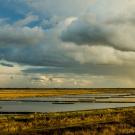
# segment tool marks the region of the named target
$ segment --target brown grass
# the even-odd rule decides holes
[[[135,91],[134,89],[0,89],[0,99],[13,99],[21,97],[39,97],[56,96],[69,95],[90,94],[107,93],[134,93]]]
[[[74,112],[54,113],[37,113],[23,114],[19,114],[1,115],[0,118],[0,130],[2,135],[10,133],[10,134],[33,135],[43,135],[41,134],[50,135],[101,135],[105,135],[126,134],[135,134],[135,107],[131,107],[133,108],[113,109],[100,110],[82,111]]]
[[[17,89],[19,90],[15,89],[17,90],[1,90],[0,93],[0,99],[13,99],[21,97],[40,97],[55,96],[70,95],[86,94],[93,94],[100,93],[95,90],[89,91],[91,90],[46,90],[48,89],[44,90],[26,90],[28,89],[21,90]]]

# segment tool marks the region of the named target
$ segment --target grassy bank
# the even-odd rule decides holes
[[[132,107],[128,108],[111,109],[99,110],[81,111],[73,112],[53,113],[38,113],[18,114],[4,114],[0,115],[0,130],[2,135],[10,133],[10,134],[33,135],[38,135],[42,134],[49,135],[108,135],[123,134],[127,135],[130,134],[135,134],[135,107]]]
[[[58,89],[59,90],[51,89],[52,90],[46,89],[37,89],[39,90],[32,89],[34,90],[30,89],[17,89],[13,90],[15,89],[8,90],[10,89],[6,90],[8,89],[4,89],[0,90],[0,99],[13,99],[17,98],[32,97],[42,97],[55,96],[70,95],[86,94],[95,94],[99,93],[99,91],[93,90],[76,90],[68,89],[70,90]]]
[[[71,95],[92,94],[97,94],[101,93],[99,94],[110,93],[133,93],[133,94],[135,93],[135,89],[123,89],[125,88],[118,89],[114,88],[116,89],[107,89],[101,88],[99,89],[0,89],[0,99],[11,99],[27,97],[41,97],[54,96]]]

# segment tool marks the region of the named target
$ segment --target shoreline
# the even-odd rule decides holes
[[[17,114],[6,114],[0,115],[0,128],[1,134],[6,135],[10,134],[11,135],[17,134],[18,135],[44,135],[42,134],[49,135],[66,135],[70,133],[70,135],[79,134],[84,135],[88,135],[86,134],[92,135],[96,132],[96,135],[101,135],[97,133],[103,133],[102,135],[113,133],[112,135],[117,134],[115,133],[130,135],[135,134],[135,107],[127,107],[125,108],[101,109],[77,111],[67,112],[47,113],[37,113]],[[104,132],[108,132],[106,133],[104,134]]]
[[[118,111],[123,110],[128,110],[129,111],[131,109],[135,109],[135,106],[132,106],[128,107],[122,107],[112,108],[98,109],[94,109],[82,110],[70,111],[56,112],[4,112],[0,111],[0,115],[8,114],[11,115],[9,114],[13,115],[12,114],[16,115],[21,114],[56,114],[57,112],[57,114],[72,113],[76,113],[87,112],[102,111],[113,110],[111,111],[116,111],[120,110]]]

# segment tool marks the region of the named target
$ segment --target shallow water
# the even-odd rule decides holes
[[[119,97],[121,98],[113,98],[101,99],[97,99],[96,101],[109,102],[134,102],[135,104],[135,98],[133,97],[123,97],[125,98]]]
[[[73,111],[81,110],[98,109],[114,108],[123,107],[128,107],[135,106],[135,102],[131,103],[106,103],[108,102],[114,101],[118,102],[122,101],[123,102],[135,101],[135,95],[130,93],[122,93],[124,94],[119,93],[115,94],[115,93],[106,93],[102,94],[93,94],[75,95],[68,95],[56,97],[45,97],[23,98],[19,98],[13,101],[14,100],[8,101],[0,101],[0,107],[1,107],[0,111],[3,112],[54,112]],[[95,102],[98,101],[100,101],[99,102]],[[100,103],[101,100],[102,103]],[[72,105],[71,103],[72,101]],[[105,103],[103,103],[104,101]],[[86,102],[83,102],[84,101]],[[53,104],[54,103],[56,104]],[[71,104],[68,104],[69,103]]]
[[[0,105],[2,108],[0,109],[2,113],[3,112],[55,112],[72,111],[81,110],[98,109],[113,108],[122,107],[126,107],[135,106],[135,103],[83,103],[67,104],[53,104],[50,102],[28,102],[12,101],[0,101]]]

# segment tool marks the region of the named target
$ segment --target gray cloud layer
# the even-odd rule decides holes
[[[111,1],[103,0],[102,2],[98,0],[92,3],[92,1],[87,1],[83,4],[82,0],[72,2],[70,1],[66,2],[66,4],[61,0],[57,0],[56,2],[61,4],[62,9],[58,7],[60,6],[53,7],[56,3],[51,1],[45,0],[37,1],[25,1],[29,6],[33,12],[42,13],[46,11],[50,11],[51,19],[46,20],[46,18],[39,14],[39,16],[28,13],[24,19],[20,19],[12,25],[5,22],[1,23],[0,28],[0,47],[1,45],[0,53],[1,51],[0,57],[7,60],[17,62],[23,63],[31,65],[58,66],[71,66],[75,63],[74,65],[89,64],[114,64],[118,65],[125,64],[134,64],[135,56],[134,52],[135,48],[134,43],[134,34],[135,30],[134,25],[134,15],[133,17],[134,9],[132,8],[135,2],[130,2],[126,0],[122,1]],[[38,20],[43,17],[42,21],[38,24],[33,27],[28,26],[30,23]],[[109,4],[113,4],[111,8],[107,8]],[[69,8],[73,9],[72,10],[70,15],[69,12]],[[53,15],[54,11],[57,14]],[[80,5],[76,7],[77,3]],[[123,4],[121,7],[121,2]],[[53,29],[48,29],[50,27]]]
[[[71,0],[66,1],[60,0],[55,1],[51,0],[24,0],[23,3],[27,4],[30,11],[25,16],[25,17],[11,23],[9,18],[0,18],[0,59],[19,63],[19,64],[36,66],[33,68],[22,70],[22,72],[29,73],[37,73],[58,74],[62,73],[69,74],[69,73],[82,75],[83,74],[97,75],[106,76],[124,76],[134,78],[135,56],[135,39],[134,35],[135,31],[135,16],[134,18],[135,8],[134,10],[135,3],[134,1],[124,0],[84,0]],[[10,65],[3,63],[0,64],[4,66],[10,67]],[[46,69],[45,66],[54,67]],[[44,66],[39,69],[38,66]]]
[[[9,25],[4,25],[0,26],[0,46],[15,45],[19,46],[22,45],[26,45],[26,46],[30,44],[31,45],[37,44],[43,39],[44,35],[44,33],[41,28],[37,27],[32,28],[26,27],[17,27]]]

